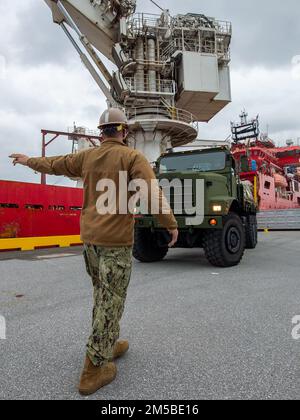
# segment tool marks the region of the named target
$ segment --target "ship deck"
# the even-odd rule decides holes
[[[223,270],[210,267],[200,250],[173,250],[164,262],[146,266],[135,262],[133,276],[129,292],[126,314],[123,321],[123,336],[131,341],[131,349],[127,356],[118,362],[119,374],[115,382],[91,398],[98,400],[129,399],[275,399],[279,398],[299,399],[300,357],[300,342],[292,339],[292,318],[300,313],[299,251],[300,247],[300,232],[271,232],[260,234],[260,242],[256,251],[247,251],[241,267]],[[43,250],[34,252],[0,254],[1,279],[0,284],[0,314],[6,318],[7,328],[6,340],[0,340],[1,376],[0,399],[80,399],[76,387],[84,357],[85,344],[89,331],[92,300],[92,292],[89,279],[85,272],[80,248]]]

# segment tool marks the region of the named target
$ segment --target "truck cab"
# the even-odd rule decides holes
[[[179,152],[163,154],[156,163],[156,175],[162,189],[177,219],[179,231],[179,239],[176,245],[177,248],[204,248],[207,259],[215,266],[222,267],[231,267],[240,263],[246,248],[255,249],[257,242],[257,207],[248,187],[240,181],[234,159],[228,147],[221,147],[202,150]],[[152,262],[161,260],[167,255],[169,235],[159,224],[154,216],[148,215],[139,215],[136,220],[134,254],[136,259],[143,262]]]

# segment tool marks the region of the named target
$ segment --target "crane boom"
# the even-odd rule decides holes
[[[134,12],[136,0],[123,0],[118,1],[104,0],[45,0],[52,12],[54,22],[59,24],[66,20],[64,14],[59,7],[60,3],[76,23],[79,29],[100,52],[109,59],[112,60],[112,49],[114,45],[118,40],[119,27],[121,19],[126,17],[129,13]]]

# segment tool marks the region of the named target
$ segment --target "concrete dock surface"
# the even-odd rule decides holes
[[[118,376],[116,381],[90,398],[97,400],[136,399],[300,399],[300,341],[292,337],[294,316],[300,315],[300,232],[271,232],[259,234],[259,245],[255,251],[247,251],[241,265],[231,269],[219,269],[211,266],[206,260],[202,250],[172,250],[165,261],[148,265],[135,262],[122,329],[122,337],[130,340],[131,350],[118,364]],[[90,330],[92,303],[92,289],[79,248],[55,249],[32,252],[0,254],[0,315],[6,319],[6,340],[0,339],[0,399],[81,399],[76,389],[85,355],[85,346]]]

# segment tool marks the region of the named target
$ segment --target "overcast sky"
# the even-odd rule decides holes
[[[95,129],[99,115],[106,108],[103,96],[83,66],[60,28],[52,23],[50,12],[43,0],[0,0],[0,179],[22,180],[38,182],[39,178],[27,169],[18,167],[14,169],[10,166],[7,157],[11,152],[20,152],[35,156],[40,154],[41,128],[65,130],[74,123]],[[156,0],[160,5],[171,10],[172,14],[193,12],[206,14],[222,20],[230,20],[233,24],[232,61],[231,66],[233,102],[208,124],[201,124],[199,137],[207,139],[226,139],[230,133],[230,120],[237,120],[241,109],[246,108],[251,117],[260,114],[263,131],[269,125],[270,136],[276,141],[283,144],[287,138],[300,139],[300,0],[254,0],[246,2],[238,2],[234,0],[212,0],[208,1],[190,0]],[[71,144],[67,141],[61,140],[47,150],[50,155],[70,153]],[[139,9],[145,12],[160,12],[147,0],[138,0]],[[56,183],[63,184],[67,182],[57,178]]]

